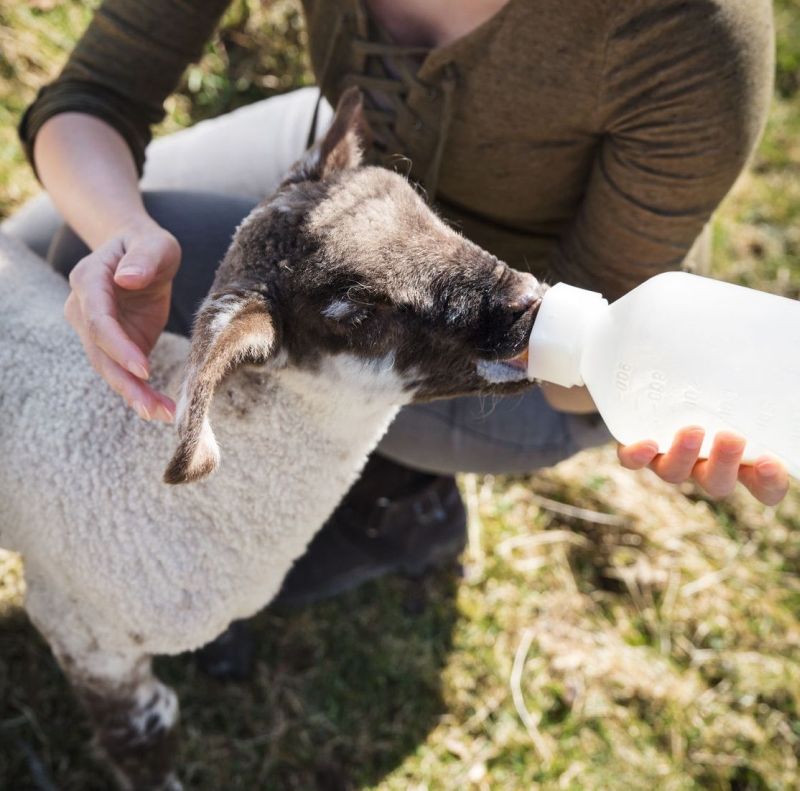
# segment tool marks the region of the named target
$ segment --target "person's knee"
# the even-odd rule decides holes
[[[166,329],[188,335],[193,315],[210,288],[217,268],[226,252],[236,228],[256,203],[253,199],[207,193],[174,191],[153,191],[143,193],[144,204],[148,213],[157,223],[175,236],[181,248],[183,264],[176,276],[173,286],[172,308]],[[91,251],[68,225],[62,225],[54,235],[46,256],[52,267],[66,277],[77,263]]]
[[[142,184],[145,189],[180,189],[203,190],[231,196],[245,195],[255,199],[263,198],[276,188],[289,168],[302,155],[320,92],[317,88],[306,87],[258,101],[228,113],[154,140],[148,148]],[[319,107],[317,128],[324,130],[333,115],[330,106],[323,100]]]
[[[394,461],[425,471],[441,474],[464,472],[487,474],[523,474],[556,464],[587,448],[605,444],[611,436],[598,415],[569,415],[552,410],[537,388],[520,397],[502,399],[487,410],[484,402],[476,398],[458,399],[408,407],[401,412],[379,445],[380,452]]]
[[[66,278],[78,262],[84,257],[89,254],[90,250],[80,237],[66,224],[62,224],[53,236],[45,257],[52,267]]]
[[[237,227],[257,203],[254,199],[228,196],[214,193],[162,191],[144,192],[145,207],[156,222],[175,236],[180,246],[182,264],[173,282],[172,303],[167,329],[185,335],[189,335],[194,315],[210,289],[217,269],[225,255]]]
[[[12,237],[21,241],[35,253],[45,259],[54,236],[64,221],[47,194],[42,193],[27,202],[0,225],[0,230]]]

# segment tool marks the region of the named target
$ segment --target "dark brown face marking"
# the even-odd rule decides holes
[[[522,366],[506,362],[525,351],[543,288],[530,274],[517,273],[443,223],[404,178],[390,171],[363,165],[360,144],[365,128],[358,91],[345,92],[329,132],[292,170],[275,194],[256,208],[240,227],[216,277],[212,292],[197,317],[180,430],[182,442],[165,478],[172,483],[203,476],[217,464],[214,455],[198,456],[210,396],[223,374],[241,361],[253,358],[264,360],[279,351],[287,364],[314,369],[324,356],[347,354],[366,360],[389,359],[417,401],[474,393],[512,393],[529,385]],[[241,340],[259,335],[271,337],[271,345],[243,344]],[[254,314],[264,326],[253,329]]]
[[[363,166],[357,141],[364,128],[357,92],[346,92],[327,137],[298,163],[279,190],[245,222],[219,272],[215,290],[248,288],[266,294],[291,364],[310,365],[322,355],[347,352],[368,359],[394,354],[398,372],[411,376],[418,397],[432,398],[479,391],[507,391],[520,386],[519,382],[491,383],[479,371],[478,362],[503,361],[523,352],[532,326],[536,305],[544,290],[531,276],[514,271],[444,224],[403,177],[383,169]],[[516,378],[512,369],[506,379]]]

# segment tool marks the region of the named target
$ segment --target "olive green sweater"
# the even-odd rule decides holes
[[[657,272],[680,267],[693,243],[746,162],[763,128],[771,96],[774,46],[770,0],[511,0],[500,12],[461,40],[429,52],[394,46],[370,18],[360,0],[304,0],[312,64],[325,96],[332,101],[352,82],[365,89],[376,140],[371,157],[388,164],[403,156],[411,160],[411,175],[431,192],[440,211],[476,242],[515,266],[617,297]],[[50,116],[67,111],[86,112],[104,119],[125,137],[141,169],[152,125],[163,117],[163,101],[175,88],[187,64],[198,58],[227,4],[225,0],[106,0],[57,79],[42,91],[23,119],[19,131],[30,155],[36,132]]]

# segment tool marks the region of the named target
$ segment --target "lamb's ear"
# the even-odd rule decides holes
[[[362,92],[356,87],[350,87],[343,93],[338,103],[334,118],[324,137],[311,147],[291,171],[288,181],[315,180],[327,178],[339,171],[358,167],[363,161],[363,150],[368,144],[371,136],[364,114]]]
[[[184,483],[201,479],[215,470],[219,463],[219,449],[208,419],[208,413],[216,386],[227,373],[239,364],[246,362],[258,363],[265,362],[274,354],[277,344],[275,327],[263,296],[252,292],[232,292],[210,295],[204,302],[196,318],[192,338],[192,343],[176,417],[179,439],[179,444],[164,474],[164,482],[171,484]]]

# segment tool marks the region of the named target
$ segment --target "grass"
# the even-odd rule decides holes
[[[780,509],[762,508],[742,493],[715,505],[690,487],[680,489],[619,469],[609,448],[588,452],[528,479],[461,478],[471,517],[471,544],[462,569],[446,569],[418,581],[388,579],[322,605],[292,613],[267,610],[254,620],[260,651],[256,678],[246,685],[217,685],[198,675],[188,657],[159,660],[159,671],[180,692],[185,724],[181,760],[188,787],[195,789],[447,790],[593,789],[794,789],[800,784],[800,492],[796,487]],[[800,11],[794,0],[775,3],[779,29],[779,74],[770,127],[752,167],[726,202],[715,223],[715,275],[798,298],[800,292]],[[88,731],[45,644],[19,610],[23,588],[20,559],[0,553],[0,789],[48,788],[47,777],[63,791],[107,790],[110,781],[86,750]],[[170,104],[165,131],[309,80],[301,22],[293,2],[238,1],[228,14],[222,31]],[[0,2],[0,214],[10,211],[34,191],[10,126],[41,83],[52,74],[89,16],[86,3]]]

